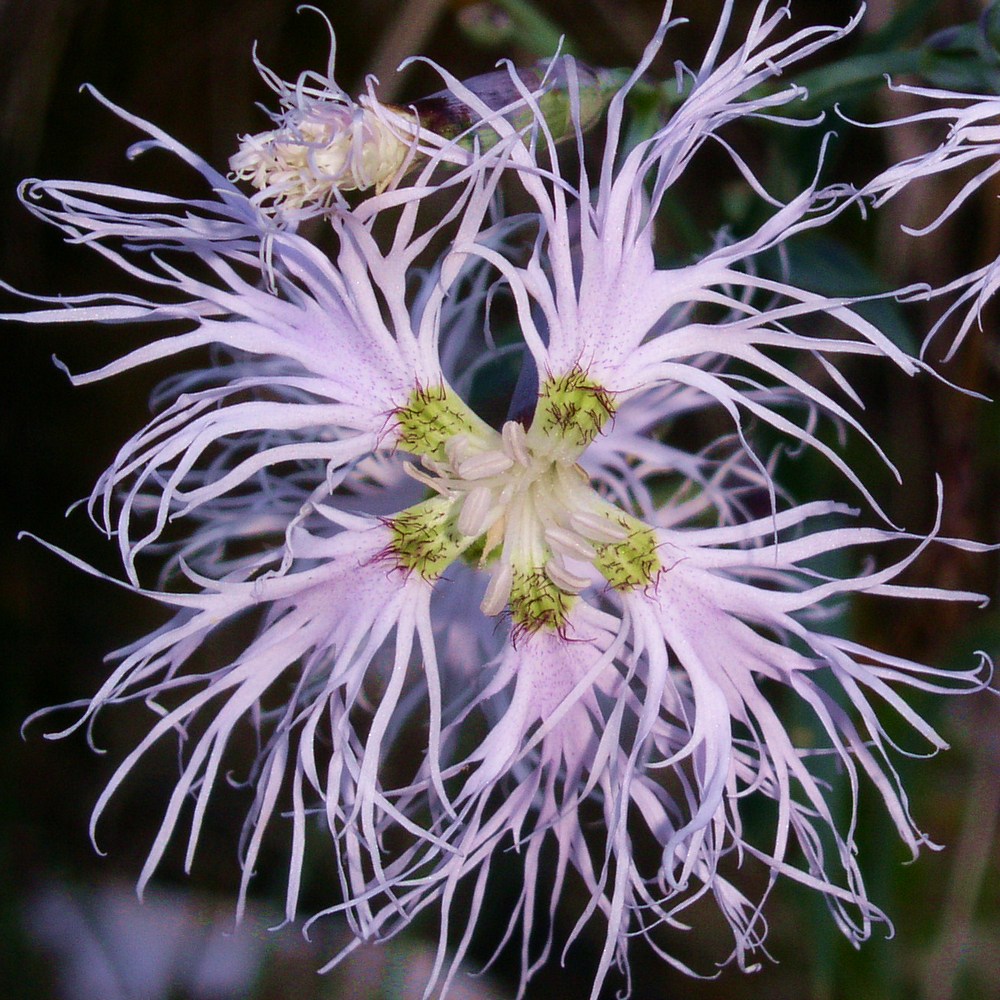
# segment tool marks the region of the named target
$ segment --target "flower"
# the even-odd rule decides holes
[[[397,181],[412,162],[422,136],[416,115],[380,102],[374,94],[374,79],[368,80],[368,93],[353,101],[334,80],[335,38],[327,16],[316,8],[306,7],[322,17],[330,33],[331,46],[326,75],[305,71],[293,85],[285,82],[253,55],[254,63],[266,83],[277,93],[282,110],[273,116],[277,129],[240,137],[240,148],[229,160],[233,178],[246,181],[257,189],[256,202],[284,218],[295,219],[326,212],[339,201],[340,192],[373,189],[380,193]]]
[[[380,102],[373,91],[377,81],[369,76],[367,93],[354,100],[334,81],[336,42],[330,21],[317,7],[302,6],[322,16],[330,35],[331,44],[326,75],[307,70],[292,84],[282,80],[254,55],[254,63],[264,80],[278,94],[281,111],[271,116],[278,128],[241,137],[239,150],[230,158],[231,178],[249,182],[257,191],[252,202],[285,225],[345,208],[343,192],[375,190],[378,194],[395,185],[411,170],[429,158],[436,162],[466,163],[472,154],[499,141],[493,122],[504,121],[507,129],[522,129],[540,112],[557,136],[588,128],[601,116],[607,101],[622,81],[619,72],[592,69],[573,62],[577,108],[571,109],[566,98],[566,59],[555,58],[515,73],[493,72],[462,82],[463,93],[476,95],[471,103],[446,88],[403,108]],[[522,97],[527,90],[533,94],[530,107]]]
[[[81,384],[210,344],[222,353],[215,365],[177,375],[158,392],[158,414],[125,444],[91,496],[91,511],[118,544],[128,585],[174,610],[170,622],[117,654],[113,671],[65,736],[107,705],[143,698],[158,716],[99,797],[93,822],[151,746],[173,734],[184,750],[180,775],[138,882],[145,887],[180,825],[188,825],[188,865],[230,744],[247,728],[259,749],[247,782],[254,793],[241,846],[240,912],[269,826],[284,811],[291,824],[286,917],[296,917],[310,829],[322,827],[337,862],[342,898],[324,913],[344,913],[359,942],[398,933],[421,909],[436,907],[443,929],[429,988],[445,991],[469,948],[501,851],[520,853],[523,885],[503,941],[519,938],[523,987],[554,947],[554,912],[567,879],[577,879],[590,896],[564,948],[595,918],[606,925],[592,997],[616,964],[627,975],[627,939],[640,934],[673,965],[697,974],[659,936],[701,897],[713,898],[733,932],[732,959],[749,971],[765,942],[764,901],[781,875],[815,888],[854,942],[886,917],[869,901],[854,853],[860,778],[866,776],[911,851],[928,842],[911,820],[875,703],[882,700],[935,749],[944,741],[906,702],[901,690],[979,691],[990,664],[950,672],[847,641],[822,625],[845,594],[978,602],[979,594],[900,584],[896,578],[937,536],[843,524],[858,512],[836,501],[791,502],[774,482],[774,463],[752,449],[747,414],[831,460],[878,510],[859,474],[816,431],[823,416],[865,433],[849,407],[856,395],[833,364],[838,356],[883,357],[910,375],[923,370],[842,299],[831,299],[756,272],[753,259],[803,230],[823,225],[855,200],[850,189],[813,184],[744,239],[722,239],[697,262],[671,268],[656,265],[652,229],[661,197],[706,140],[719,141],[757,192],[768,196],[717,131],[734,119],[773,112],[801,93],[792,85],[759,97],[756,88],[844,33],[824,26],[776,36],[784,14],[763,3],[735,54],[721,58],[730,7],[674,115],[649,139],[626,145],[623,108],[671,26],[669,6],[640,64],[610,101],[599,178],[567,177],[539,94],[509,69],[527,127],[442,70],[449,94],[496,133],[443,179],[434,172],[455,146],[431,154],[413,183],[328,214],[336,249],[327,256],[154,126],[115,110],[204,174],[215,198],[189,202],[107,185],[28,181],[21,194],[30,209],[149,285],[149,297],[91,296],[12,317],[23,321],[184,322],[187,326],[75,381]],[[491,300],[511,296],[523,345],[522,379],[506,419],[490,425],[471,404],[471,378],[505,351],[484,334]],[[668,437],[682,415],[717,409],[730,416],[733,431],[689,450]],[[832,554],[902,548],[883,568],[829,576],[823,561]],[[210,638],[250,620],[257,632],[229,662],[204,663]],[[506,177],[521,185],[535,208],[526,217],[494,219],[492,195]],[[793,697],[812,715],[822,746],[795,742],[775,705]],[[827,804],[821,771],[829,758],[845,771],[852,799],[846,823]],[[763,844],[744,832],[743,803],[753,797],[774,813],[773,835]],[[578,148],[587,121],[575,62],[562,63]],[[793,368],[795,354],[817,359],[835,388],[809,384]],[[760,865],[767,879],[760,899],[739,889],[740,866]],[[156,589],[140,585],[140,556],[159,554],[166,568]],[[450,933],[460,885],[471,889],[467,930]],[[326,206],[326,194],[294,189],[290,207]],[[444,188],[450,201],[431,221],[427,202]],[[650,862],[635,846],[640,839],[655,845]]]
[[[893,89],[933,103],[928,109],[886,122],[867,124],[871,127],[896,127],[925,122],[949,124],[946,136],[935,148],[891,165],[866,184],[862,192],[878,208],[913,183],[954,170],[976,169],[974,175],[965,181],[948,203],[934,218],[920,226],[904,226],[904,231],[917,237],[933,231],[953,215],[1000,171],[1000,97],[897,84]],[[924,338],[920,356],[925,356],[932,342],[957,313],[961,314],[958,329],[942,360],[947,361],[954,356],[970,330],[979,320],[982,309],[1000,286],[1000,261],[993,261],[939,288],[916,289],[908,296],[912,300],[954,296],[954,300]]]

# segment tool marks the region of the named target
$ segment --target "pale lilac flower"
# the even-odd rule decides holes
[[[842,185],[810,187],[784,206],[773,201],[718,130],[734,119],[754,115],[781,120],[778,110],[804,93],[793,84],[753,98],[747,93],[848,32],[857,22],[842,28],[815,26],[774,38],[790,11],[760,4],[744,45],[716,65],[728,24],[729,3],[704,63],[697,73],[680,66],[677,83],[691,91],[663,127],[648,139],[628,149],[622,120],[628,93],[648,69],[670,24],[670,7],[633,76],[610,103],[600,175],[591,180],[582,156],[578,176],[547,185],[536,161],[542,159],[537,150],[512,145],[511,158],[539,213],[538,241],[530,263],[518,268],[490,249],[468,248],[494,263],[513,287],[525,340],[537,368],[556,379],[580,372],[619,402],[656,384],[682,384],[707,394],[730,413],[738,429],[749,414],[825,453],[874,504],[874,500],[839,454],[814,435],[811,426],[797,427],[781,409],[783,398],[744,393],[745,379],[728,368],[714,369],[704,359],[732,359],[755,367],[768,384],[788,387],[802,400],[865,434],[856,417],[819,386],[812,385],[762,348],[789,348],[811,352],[841,389],[846,388],[828,359],[837,354],[883,355],[910,375],[922,367],[844,302],[757,274],[753,259],[804,231],[825,225],[851,203],[852,192]],[[657,210],[663,196],[707,140],[723,145],[748,183],[777,209],[760,229],[741,240],[726,241],[687,267],[656,268],[653,249]],[[539,110],[539,140],[547,159],[559,163],[553,139]],[[699,306],[725,310],[724,321],[708,322],[690,314]],[[452,79],[451,86],[474,106],[477,98]],[[824,324],[824,336],[816,336],[817,318]],[[842,333],[831,337],[825,330],[839,325]],[[523,90],[524,101],[534,104],[533,96]],[[792,126],[816,124],[792,119]]]
[[[700,69],[678,71],[689,94],[653,138],[624,149],[624,97],[650,64],[670,23],[670,8],[636,72],[610,104],[600,176],[566,178],[544,116],[522,130],[446,73],[450,94],[489,121],[499,141],[435,182],[433,156],[414,183],[328,215],[337,243],[333,257],[265,216],[225,178],[147,123],[128,119],[201,171],[215,193],[195,202],[95,184],[28,182],[23,196],[33,211],[148,284],[150,297],[93,296],[15,317],[24,321],[187,322],[190,331],[156,340],[76,382],[92,381],[207,344],[221,349],[217,365],[177,376],[159,393],[159,413],[123,447],[90,499],[94,518],[116,537],[130,587],[139,588],[142,555],[160,555],[168,569],[151,597],[176,610],[171,622],[116,654],[114,671],[67,733],[109,704],[142,698],[159,717],[111,778],[93,821],[145,752],[171,733],[182,742],[183,766],[139,882],[149,882],[170,839],[185,825],[189,865],[230,743],[245,726],[259,742],[242,845],[240,910],[275,813],[288,814],[291,844],[285,915],[296,917],[309,827],[326,828],[343,895],[327,912],[345,913],[358,942],[396,933],[427,906],[441,914],[441,942],[427,992],[446,990],[468,950],[499,853],[515,848],[522,858],[523,887],[504,939],[520,941],[522,984],[555,952],[553,917],[567,879],[581,881],[591,899],[560,951],[594,918],[606,926],[592,997],[615,964],[627,975],[627,938],[641,934],[672,964],[696,974],[659,935],[702,897],[713,898],[733,931],[732,959],[751,970],[767,931],[761,907],[779,875],[822,892],[843,932],[860,942],[884,916],[866,895],[854,837],[863,776],[914,854],[926,840],[912,821],[875,705],[885,703],[934,750],[945,744],[906,702],[900,690],[978,691],[989,666],[950,672],[868,648],[822,628],[841,598],[858,592],[892,599],[979,600],[978,594],[902,585],[895,578],[938,536],[843,525],[856,511],[835,502],[790,503],[773,483],[774,463],[751,448],[747,414],[826,456],[875,505],[859,475],[815,431],[822,415],[866,435],[851,407],[859,400],[834,363],[838,356],[880,356],[911,375],[922,369],[841,299],[830,299],[756,273],[753,258],[841,212],[853,192],[813,185],[746,239],[725,241],[690,266],[656,267],[652,231],[660,199],[702,144],[732,119],[772,113],[801,93],[792,85],[763,97],[747,94],[844,32],[823,26],[777,36],[784,13],[763,5],[733,56],[721,57],[731,3]],[[496,430],[468,405],[468,374],[498,351],[483,331],[493,294],[512,295],[536,385]],[[710,407],[729,413],[734,432],[691,453],[668,439],[677,417]],[[512,174],[536,205],[533,217],[492,223],[493,189]],[[825,745],[795,744],[771,696],[777,689],[810,712]],[[205,665],[208,639],[250,618],[257,634],[231,662]],[[823,573],[825,556],[903,548],[880,567],[837,578]],[[832,814],[818,770],[828,757],[844,771],[852,805],[846,823]],[[774,836],[762,845],[744,837],[740,808],[751,795],[774,809]],[[817,359],[833,387],[821,389],[795,373],[792,355]],[[460,934],[450,928],[460,883],[471,884],[472,912]],[[740,865],[766,871],[763,899],[740,890]],[[429,222],[425,196],[449,187],[445,216]],[[433,240],[448,240],[443,255],[424,272],[424,251]],[[568,92],[582,132],[572,60],[565,63]],[[529,113],[539,98],[510,74]],[[393,222],[386,247],[375,236],[374,220]],[[633,846],[638,837],[657,845],[647,862]],[[734,151],[735,166],[766,197]]]
[[[955,92],[935,88],[898,85],[893,89],[929,102],[930,108],[891,121],[873,124],[869,127],[900,127],[923,123],[940,123],[948,125],[946,136],[935,148],[891,165],[865,185],[863,192],[878,208],[912,184],[955,170],[971,173],[945,207],[932,218],[904,226],[904,231],[917,237],[936,230],[1000,172],[1000,96]],[[945,361],[951,359],[973,327],[978,324],[982,309],[1000,286],[1000,260],[991,262],[939,288],[915,290],[909,298],[947,297],[954,299],[924,339],[920,355],[925,356],[932,341],[957,316],[958,328],[944,356]]]

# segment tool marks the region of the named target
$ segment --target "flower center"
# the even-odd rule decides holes
[[[482,539],[478,566],[490,569],[490,582],[481,606],[485,614],[497,615],[509,604],[517,623],[559,626],[574,597],[594,581],[593,565],[598,556],[597,546],[626,541],[630,530],[601,509],[607,507],[590,487],[588,477],[574,461],[535,452],[522,423],[509,420],[490,447],[463,434],[454,435],[445,445],[446,461],[425,456],[422,461],[425,471],[409,465],[408,472],[454,504],[457,535],[471,542]]]
[[[389,521],[395,537],[391,549],[402,567],[433,580],[461,555],[491,576],[481,606],[484,613],[497,616],[508,607],[516,629],[562,628],[579,593],[602,581],[618,589],[648,585],[660,567],[653,531],[600,497],[577,462],[584,441],[593,439],[594,413],[581,406],[582,421],[545,419],[553,393],[543,390],[530,431],[517,421],[507,421],[499,434],[470,414],[468,422],[460,419],[461,402],[449,395],[433,396],[436,420],[428,421],[426,412],[414,410],[400,414],[404,446],[421,454],[419,466],[407,462],[406,471],[433,491],[433,496]],[[416,432],[420,427],[447,426],[450,433]],[[427,450],[415,448],[419,436]]]

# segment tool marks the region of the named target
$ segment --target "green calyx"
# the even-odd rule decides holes
[[[532,432],[559,439],[561,443],[581,452],[599,435],[606,424],[614,415],[616,409],[613,394],[591,379],[581,368],[577,367],[557,378],[546,380],[541,387],[533,421]]]
[[[574,82],[570,82],[569,64],[564,56],[514,70],[522,86],[517,85],[507,68],[466,79],[463,83],[486,107],[497,110],[512,108],[504,117],[516,131],[528,130],[538,116],[542,119],[548,132],[556,143],[574,137],[578,131],[585,132],[598,122],[614,96],[626,82],[629,74],[625,70],[592,68],[578,61],[573,62]],[[422,128],[448,139],[457,139],[460,146],[470,151],[490,149],[501,140],[495,129],[481,122],[480,115],[447,89],[415,101],[410,107],[416,114]],[[524,92],[538,94],[533,106],[524,100]]]

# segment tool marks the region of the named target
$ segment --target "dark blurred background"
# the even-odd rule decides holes
[[[124,328],[4,327],[4,390],[0,619],[6,642],[0,710],[0,879],[0,997],[132,999],[419,997],[435,935],[430,922],[383,948],[369,948],[327,977],[314,972],[346,938],[332,925],[305,943],[294,928],[274,934],[285,868],[279,845],[262,864],[246,929],[228,937],[237,872],[234,847],[246,803],[237,792],[216,802],[193,873],[184,877],[177,851],[170,854],[144,908],[132,890],[177,770],[171,752],[149,757],[112,803],[100,827],[101,857],[87,840],[88,813],[115,765],[143,733],[149,716],[140,705],[102,715],[93,737],[107,755],[95,757],[82,734],[49,743],[44,721],[20,736],[21,721],[34,710],[91,695],[105,674],[102,656],[160,623],[157,607],[85,576],[16,532],[27,529],[112,573],[115,553],[71,503],[85,496],[122,441],[147,419],[149,391],[168,369],[154,368],[76,391],[50,361],[53,353],[77,372],[97,366],[137,343],[143,334]],[[0,0],[0,278],[25,291],[53,294],[128,289],[126,281],[93,253],[70,246],[19,207],[14,186],[24,176],[77,178],[187,194],[200,193],[196,179],[161,152],[128,163],[122,153],[138,133],[77,88],[85,81],[224,168],[240,134],[268,127],[255,101],[275,102],[250,63],[251,47],[286,80],[327,62],[327,37],[318,16],[296,13],[294,0]],[[1000,781],[1000,711],[995,697],[917,702],[954,746],[933,762],[901,762],[918,822],[946,849],[908,866],[886,818],[873,807],[862,813],[861,849],[872,896],[897,922],[896,940],[875,939],[854,954],[810,892],[786,885],[770,900],[771,952],[779,961],[748,978],[730,969],[714,982],[688,981],[638,946],[633,952],[634,996],[646,998],[906,998],[986,1000],[1000,996],[1000,857],[997,836]],[[633,65],[659,18],[660,0],[542,0],[493,6],[441,0],[318,1],[337,31],[337,80],[355,94],[369,71],[380,77],[382,99],[408,100],[440,88],[430,69],[393,72],[403,57],[422,52],[463,78],[489,69],[501,55],[528,62],[542,53],[525,26],[538,14],[593,65]],[[904,472],[903,490],[886,478],[877,493],[892,516],[909,529],[926,529],[933,520],[935,472],[944,478],[947,508],[945,534],[998,541],[998,409],[924,379],[911,381],[874,367],[855,377],[868,406],[865,422]],[[827,243],[804,246],[799,266],[819,286],[844,261],[863,291],[914,280],[943,281],[1000,255],[999,186],[986,188],[947,224],[918,241],[899,234],[899,221],[926,222],[962,181],[955,175],[901,199],[865,228],[850,222]],[[859,639],[933,664],[968,664],[974,650],[999,651],[997,612],[936,606],[901,612],[859,607],[852,619]],[[830,164],[857,182],[935,137],[919,132],[844,134]],[[997,594],[997,559],[942,550],[926,554],[909,580]],[[942,371],[960,385],[996,396],[999,358],[995,311],[986,311],[984,325]],[[765,130],[746,132],[767,182],[789,193],[808,181],[815,161]],[[695,184],[679,188],[675,204],[706,233],[739,215],[711,162]],[[675,8],[692,22],[671,34],[656,70],[669,76],[674,58],[700,59],[722,4],[690,1]],[[576,950],[532,981],[528,998],[588,996],[596,955]],[[981,9],[969,0],[922,3],[898,46],[912,46],[945,26],[975,20]],[[486,977],[461,983],[455,997],[513,997],[515,956],[506,956]],[[837,0],[794,0],[795,23],[846,23],[855,5]],[[849,110],[869,120],[915,111],[920,102],[905,95],[871,98],[860,92]],[[782,482],[813,495],[841,495],[845,484],[825,470],[790,467]],[[726,948],[716,926],[686,936],[686,959],[707,970]],[[903,5],[874,0],[863,29],[832,56],[859,51]],[[894,317],[902,337],[919,335],[935,312],[917,309]],[[735,21],[745,24],[754,4],[739,0]],[[330,900],[321,884],[310,890],[318,908]],[[13,296],[2,295],[0,309],[24,308]]]

